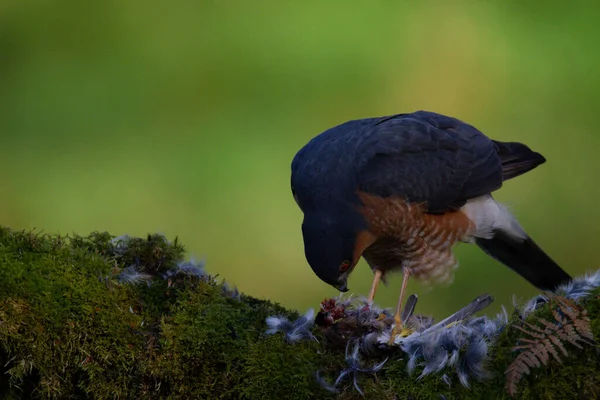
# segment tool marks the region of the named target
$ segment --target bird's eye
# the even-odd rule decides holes
[[[342,262],[339,269],[341,273],[342,272],[346,272],[349,268],[351,264],[349,260],[348,262],[347,260],[343,262]]]

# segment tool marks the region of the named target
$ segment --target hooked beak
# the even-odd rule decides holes
[[[347,283],[348,282],[344,281],[337,285],[336,288],[337,289],[341,292],[348,292]]]

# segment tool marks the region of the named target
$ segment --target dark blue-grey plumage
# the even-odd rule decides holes
[[[469,199],[492,192],[502,185],[502,165],[495,142],[473,127],[456,119],[429,112],[421,111],[409,114],[400,114],[388,117],[363,119],[347,122],[326,131],[312,140],[297,154],[292,163],[292,186],[301,208],[336,206],[341,202],[352,203],[358,202],[357,190],[385,197],[396,195],[402,196],[411,202],[426,202],[428,212],[442,212],[460,207]]]
[[[468,199],[487,194],[499,188],[502,184],[502,166],[493,141],[475,128],[456,119],[428,112],[418,112],[388,118],[378,123],[371,129],[373,133],[366,138],[362,147],[368,150],[359,168],[358,183],[359,190],[385,197],[401,195],[411,202],[425,202],[428,212],[442,212],[461,207]]]
[[[523,144],[494,141],[472,126],[454,118],[427,111],[350,121],[329,129],[312,139],[297,153],[292,162],[291,186],[294,197],[304,214],[302,228],[306,257],[314,272],[324,281],[342,290],[346,290],[347,271],[340,266],[349,261],[352,268],[364,252],[379,253],[377,259],[390,265],[390,256],[395,264],[402,262],[400,255],[392,250],[385,255],[381,255],[388,247],[403,246],[402,239],[378,232],[370,236],[369,228],[373,221],[366,221],[361,211],[361,196],[371,196],[381,200],[401,198],[412,204],[419,203],[425,214],[447,214],[451,219],[469,200],[488,195],[501,187],[504,181],[520,175],[545,162],[545,158]],[[512,268],[533,284],[543,289],[550,289],[569,280],[569,276],[530,239],[512,238],[508,241],[500,234],[491,238],[478,238],[477,243],[486,253]],[[395,220],[381,215],[377,219]]]

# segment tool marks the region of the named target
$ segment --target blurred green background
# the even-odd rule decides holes
[[[345,120],[426,109],[464,119],[495,139],[523,141],[549,159],[544,166],[507,184],[496,197],[508,203],[530,234],[570,273],[577,274],[600,267],[596,259],[600,212],[596,171],[600,168],[598,123],[600,99],[599,13],[593,2],[471,1],[375,2],[316,2],[186,1],[168,4],[156,1],[3,1],[0,5],[0,223],[17,229],[30,228],[51,232],[86,234],[94,230],[135,235],[157,232],[180,237],[192,257],[207,259],[207,269],[239,287],[241,291],[303,310],[338,292],[318,280],[304,260],[300,227],[302,216],[289,190],[290,163],[296,151],[318,133]],[[521,278],[484,255],[476,246],[458,245],[460,267],[451,286],[425,287],[412,280],[409,289],[420,294],[419,311],[442,317],[483,292],[491,292],[497,300],[490,313],[510,303],[512,294],[525,298],[537,292]],[[366,295],[371,283],[371,272],[362,261],[350,280],[350,291]],[[378,293],[377,302],[393,308],[402,278],[398,275]]]

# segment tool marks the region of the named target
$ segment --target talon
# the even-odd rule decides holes
[[[407,268],[403,268],[403,280],[396,312],[394,316],[395,324],[390,337],[389,344],[392,345],[397,335],[403,337],[407,336],[406,331],[403,326],[402,315],[403,317],[402,309],[402,305],[405,292],[408,280],[410,276],[410,270]],[[410,307],[412,309],[414,308],[414,302],[416,302],[416,296],[414,296]],[[412,314],[412,310],[410,310],[411,315]]]
[[[414,333],[414,330],[410,328],[406,327],[403,327],[399,335],[401,336],[399,337],[407,337]]]
[[[407,327],[402,324],[397,324],[393,327],[388,344],[390,345],[394,344],[396,338],[398,337],[403,338],[409,336],[414,332],[411,328]]]
[[[392,333],[388,342],[388,345],[391,346],[394,344],[396,336],[397,336],[393,330]]]

